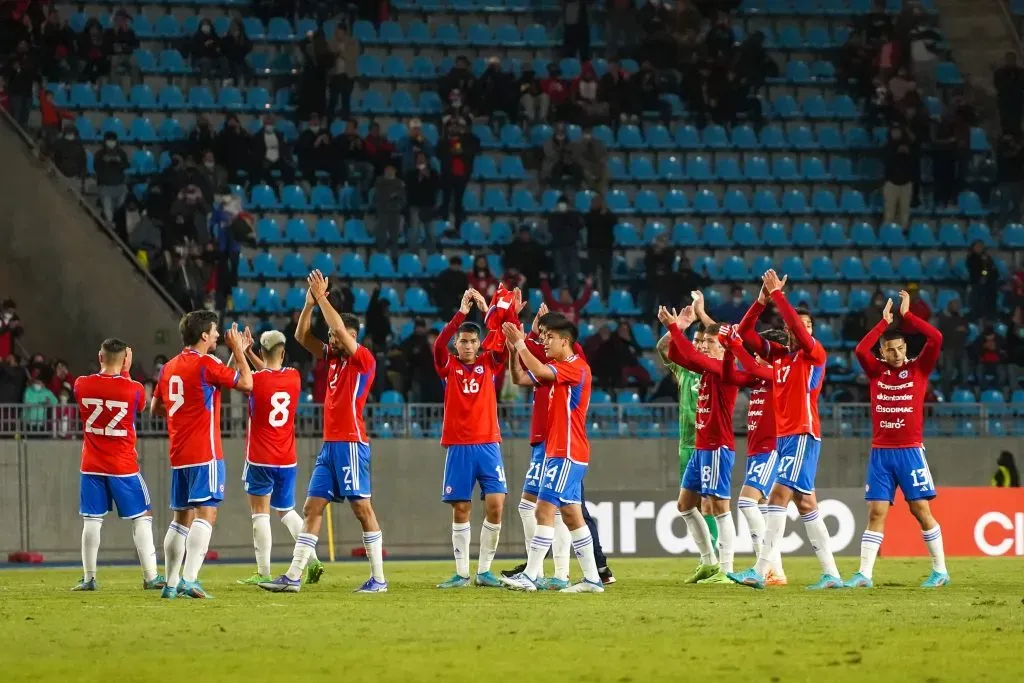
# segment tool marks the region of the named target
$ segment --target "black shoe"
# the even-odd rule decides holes
[[[514,569],[500,571],[501,575],[507,578],[510,578],[526,570],[526,563],[522,563],[513,568]]]
[[[613,574],[610,569],[606,565],[606,567],[599,568],[598,572],[601,580],[602,584],[607,585],[614,584],[616,580]]]

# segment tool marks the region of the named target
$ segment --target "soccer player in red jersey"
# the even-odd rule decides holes
[[[738,326],[737,332],[745,344],[772,365],[777,449],[779,463],[776,481],[771,490],[765,512],[766,530],[755,567],[729,576],[733,581],[756,588],[763,588],[777,547],[783,537],[789,501],[794,501],[803,519],[809,540],[822,568],[822,577],[809,588],[814,590],[842,588],[843,584],[830,547],[828,531],[820,516],[814,491],[814,483],[821,442],[818,402],[825,374],[826,354],[824,348],[813,336],[813,318],[809,311],[793,309],[782,291],[787,278],[780,278],[773,269],[763,275],[763,285],[759,296]],[[753,328],[770,298],[782,316],[789,339],[787,346],[760,337]]]
[[[362,529],[363,546],[370,565],[371,575],[355,592],[366,593],[384,593],[389,589],[383,570],[382,533],[371,502],[371,452],[363,412],[375,376],[376,360],[372,352],[358,343],[359,319],[350,313],[339,314],[329,300],[327,280],[319,270],[314,270],[307,279],[308,289],[304,307],[297,322],[295,337],[316,359],[328,358],[328,386],[324,411],[324,444],[317,458],[309,483],[303,510],[304,521],[302,532],[298,534],[291,564],[287,572],[272,581],[259,583],[260,587],[273,592],[299,592],[302,575],[308,564],[307,583],[315,583],[323,572],[322,565],[314,556],[325,508],[329,502],[348,501]],[[314,304],[319,307],[329,329],[328,343],[323,343],[310,332]]]
[[[119,517],[132,521],[132,535],[143,571],[143,588],[147,590],[162,589],[166,584],[164,577],[157,573],[157,562],[152,529],[151,503],[148,489],[140,473],[137,459],[135,419],[145,408],[145,389],[140,383],[131,379],[129,373],[132,362],[132,352],[125,342],[111,337],[101,344],[99,355],[100,373],[78,377],[74,385],[74,394],[84,427],[81,463],[80,496],[80,513],[83,519],[82,547],[83,579],[71,590],[78,591],[96,591],[97,558],[104,515],[116,506]]]
[[[254,368],[252,390],[249,395],[249,414],[246,447],[246,464],[243,476],[244,487],[248,495],[252,518],[257,571],[255,575],[238,583],[249,585],[270,581],[270,557],[272,542],[270,510],[275,510],[295,541],[302,530],[303,518],[295,510],[295,481],[297,464],[294,423],[302,382],[298,369],[284,366],[286,337],[282,332],[274,330],[264,332],[260,338],[261,357],[252,350],[251,330],[245,329],[246,357]]]
[[[223,499],[226,478],[220,434],[221,389],[232,388],[245,392],[252,389],[252,375],[245,361],[242,336],[234,327],[226,332],[225,339],[234,356],[237,370],[226,366],[212,354],[219,338],[217,327],[218,315],[211,311],[201,310],[186,314],[178,325],[185,349],[162,367],[151,402],[151,412],[166,414],[169,439],[169,454],[172,471],[170,496],[173,519],[164,540],[167,583],[160,597],[173,599],[179,595],[192,598],[210,598],[198,581],[198,575],[209,546],[218,506]]]
[[[856,347],[855,354],[870,382],[872,420],[872,446],[868,465],[865,497],[868,507],[868,523],[862,537],[860,569],[845,585],[857,588],[873,586],[873,568],[882,539],[887,513],[894,500],[896,486],[901,489],[911,512],[921,525],[922,535],[932,560],[932,571],[921,587],[934,588],[946,585],[951,581],[945,565],[941,528],[931,513],[929,501],[937,495],[925,454],[923,438],[924,400],[929,377],[939,357],[943,339],[939,331],[910,311],[910,293],[900,291],[900,328],[893,327],[892,300],[887,301],[881,320]],[[909,360],[904,334],[922,334],[926,341],[919,355]],[[873,350],[879,339],[881,360],[875,357]]]
[[[490,570],[499,539],[503,506],[507,490],[500,444],[501,440],[497,418],[496,375],[503,371],[507,352],[481,351],[481,329],[475,323],[465,321],[474,303],[486,313],[487,303],[477,291],[469,288],[464,294],[459,309],[441,331],[434,343],[434,368],[445,384],[443,421],[441,443],[446,449],[445,467],[442,488],[442,500],[452,507],[452,539],[456,570],[452,577],[437,586],[444,589],[470,586],[469,550],[471,537],[470,519],[474,487],[478,482],[485,505],[485,518],[481,529],[479,559],[475,581],[477,586],[498,587],[500,583]],[[448,344],[455,338],[455,354],[449,352]]]

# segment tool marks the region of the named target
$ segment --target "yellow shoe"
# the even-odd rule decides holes
[[[769,569],[766,576],[765,583],[766,586],[785,586],[789,584],[785,574],[776,574],[773,570]]]

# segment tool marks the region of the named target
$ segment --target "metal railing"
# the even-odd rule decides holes
[[[991,405],[978,403],[962,404],[935,403],[924,406],[925,436],[1024,436],[1024,404]],[[591,438],[678,438],[678,406],[673,403],[647,403],[643,404],[591,404],[588,415],[588,431]],[[70,404],[52,406],[4,404],[0,406],[0,438],[45,438],[72,439],[82,436],[83,424],[76,405]],[[444,407],[440,404],[378,404],[366,405],[365,420],[371,437],[380,439],[395,438],[440,439]],[[864,403],[824,403],[819,406],[823,436],[854,438],[865,438],[871,435],[871,406]],[[505,403],[498,406],[499,425],[504,438],[525,438],[529,436],[532,406],[527,403]],[[317,438],[322,434],[323,405],[303,404],[296,415],[296,436]],[[239,437],[245,434],[248,416],[246,404],[222,405],[221,432],[224,437]],[[137,417],[136,431],[139,438],[166,437],[166,426],[163,418],[145,413]],[[745,434],[745,415],[740,407],[733,419],[738,434]]]

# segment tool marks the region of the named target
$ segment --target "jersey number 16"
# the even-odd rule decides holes
[[[462,390],[464,394],[475,394],[479,393],[480,387],[479,382],[475,379],[463,379],[462,384]]]

